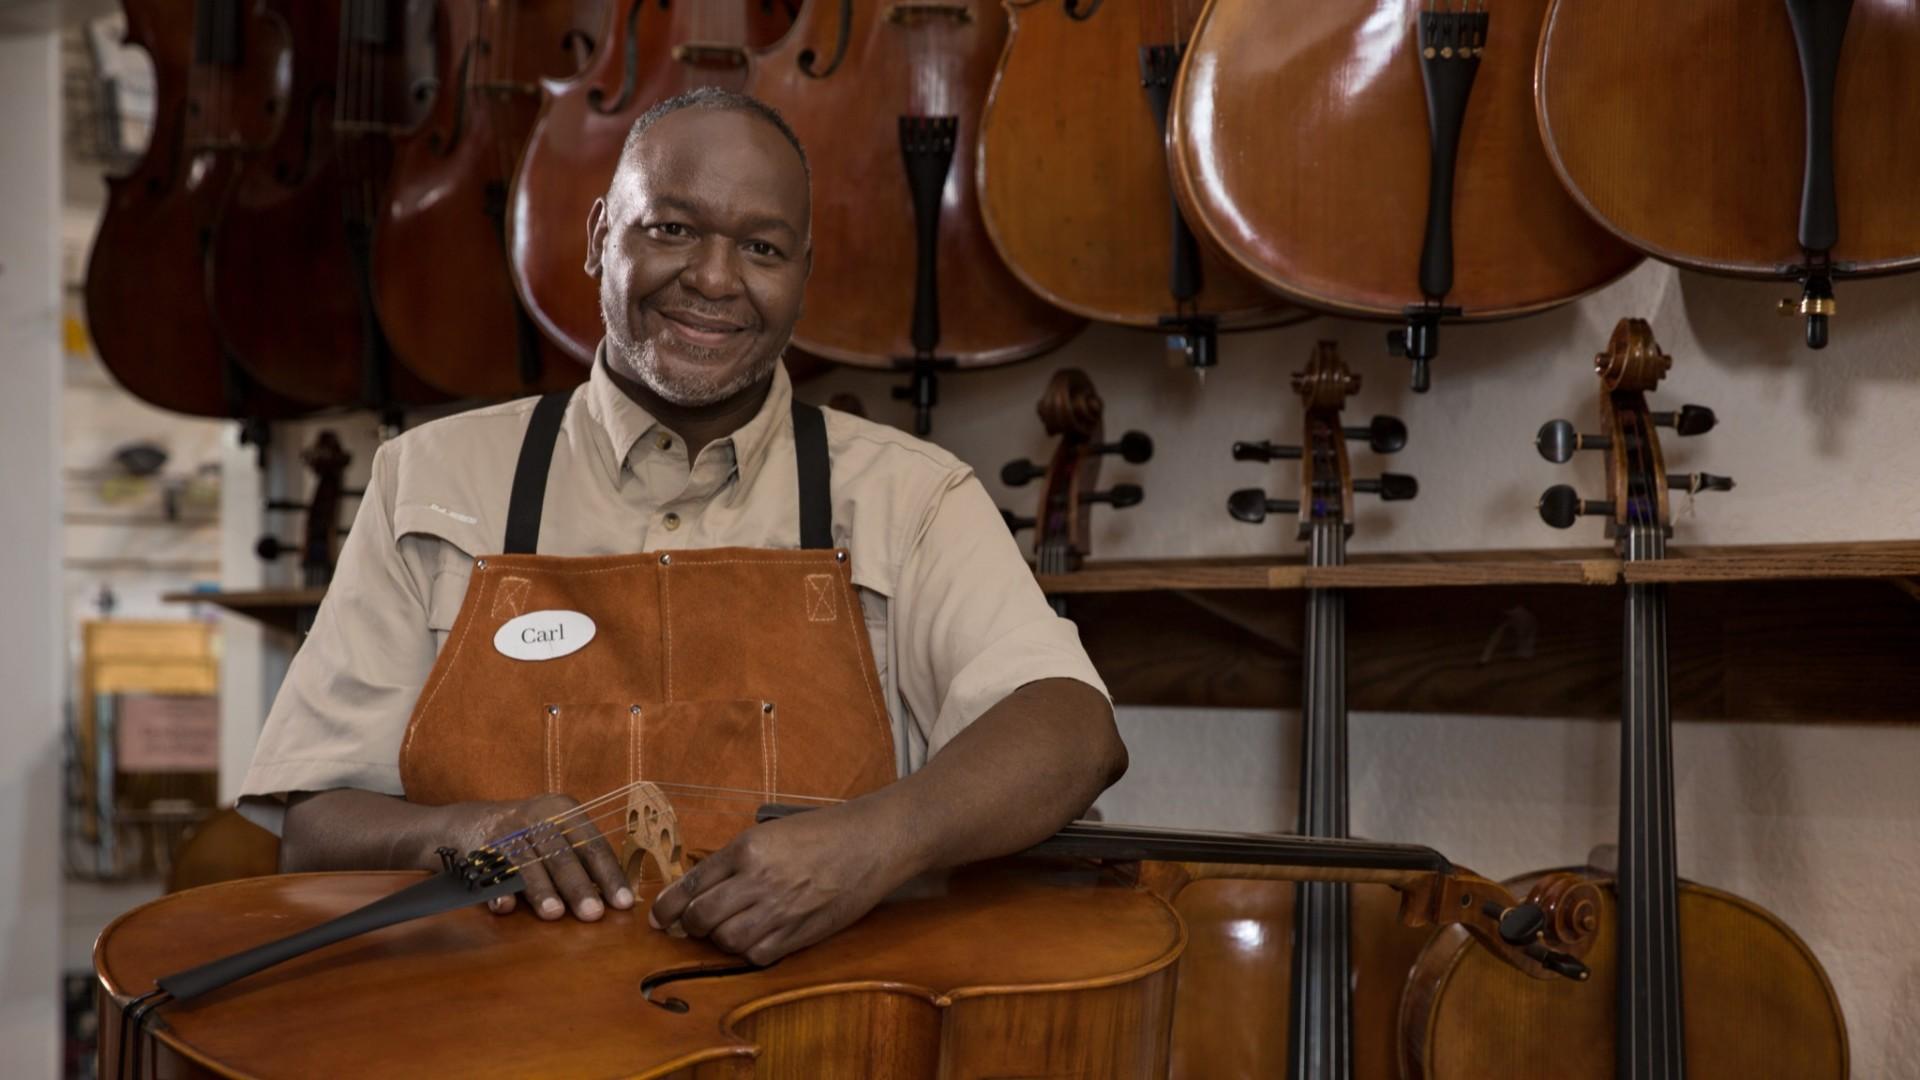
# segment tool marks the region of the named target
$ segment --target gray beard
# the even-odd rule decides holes
[[[625,321],[610,318],[602,296],[601,315],[609,350],[618,357],[623,370],[664,400],[681,407],[705,406],[725,400],[770,377],[783,349],[756,360],[731,378],[723,379],[705,367],[677,380],[669,378],[660,361],[655,339],[636,340],[627,333]],[[678,347],[698,358],[708,350],[682,343]]]

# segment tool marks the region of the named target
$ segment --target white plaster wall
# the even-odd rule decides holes
[[[24,12],[15,8],[0,23],[0,369],[6,373],[6,392],[0,395],[0,520],[7,528],[0,550],[0,587],[10,628],[0,638],[0,683],[7,695],[0,712],[0,1075],[25,1077],[57,1075],[59,1026],[58,946],[60,941],[58,831],[61,695],[59,576],[58,392],[60,375],[58,206],[59,138],[57,43],[48,11]]]
[[[1676,544],[1913,538],[1920,533],[1920,355],[1920,276],[1842,284],[1832,346],[1817,354],[1801,347],[1799,323],[1771,311],[1793,286],[1721,280],[1650,264],[1581,302],[1525,321],[1444,330],[1431,394],[1409,393],[1404,362],[1385,355],[1381,325],[1331,319],[1224,340],[1221,364],[1204,385],[1165,360],[1154,336],[1098,326],[1056,354],[1025,365],[944,378],[934,437],[975,465],[1001,504],[1031,515],[1035,488],[1007,491],[997,481],[1003,461],[1050,451],[1032,408],[1052,370],[1071,364],[1087,369],[1105,398],[1108,434],[1138,426],[1156,437],[1156,459],[1138,468],[1110,459],[1102,480],[1143,483],[1147,501],[1128,512],[1097,511],[1096,555],[1113,558],[1298,552],[1289,525],[1245,526],[1225,515],[1227,492],[1267,484],[1274,497],[1293,497],[1293,466],[1231,462],[1233,439],[1298,440],[1300,406],[1286,384],[1318,338],[1334,339],[1366,383],[1347,414],[1395,413],[1410,426],[1409,448],[1385,463],[1360,448],[1353,465],[1361,477],[1387,467],[1419,477],[1419,499],[1385,506],[1363,495],[1352,551],[1604,545],[1597,522],[1559,533],[1539,523],[1533,504],[1544,487],[1564,481],[1601,498],[1601,462],[1593,455],[1556,467],[1536,456],[1531,440],[1543,420],[1566,416],[1592,431],[1597,385],[1590,364],[1620,316],[1646,317],[1676,364],[1655,403],[1711,405],[1722,425],[1703,438],[1665,440],[1670,470],[1733,474],[1737,490],[1706,497],[1677,525]],[[1759,901],[1803,934],[1826,966],[1846,1011],[1857,1077],[1920,1077],[1920,794],[1920,728],[1701,722],[1676,729],[1681,873]],[[1616,832],[1617,725],[1576,720],[1357,714],[1352,720],[1354,829],[1377,838],[1424,842],[1492,877],[1579,861]],[[1134,759],[1131,773],[1101,801],[1109,819],[1228,828],[1282,829],[1292,824],[1297,716],[1292,710],[1126,709],[1119,716]],[[851,389],[876,417],[905,426],[908,414],[886,394],[894,376],[840,370],[802,388],[810,400]]]

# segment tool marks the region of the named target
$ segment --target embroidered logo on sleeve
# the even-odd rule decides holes
[[[807,617],[812,622],[831,622],[837,618],[837,609],[834,598],[835,575],[830,574],[808,574],[805,579]]]

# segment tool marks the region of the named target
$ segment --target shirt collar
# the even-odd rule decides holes
[[[606,364],[604,339],[597,349],[586,393],[589,414],[607,435],[608,467],[617,484],[624,482],[633,453],[657,452],[650,437],[662,424],[636,402],[614,381]],[[763,462],[772,443],[779,438],[791,438],[791,382],[783,361],[776,364],[771,386],[763,405],[749,421],[731,435],[711,444],[733,455],[733,469],[749,475]]]

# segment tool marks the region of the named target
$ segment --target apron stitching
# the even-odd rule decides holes
[[[873,684],[871,673],[874,665],[867,653],[861,650],[862,638],[856,637],[853,642],[863,684],[868,691],[869,704],[890,748],[898,750],[892,747],[892,726],[881,700]],[[866,634],[864,619],[848,618],[847,623],[851,633],[858,635]],[[858,605],[857,595],[853,598],[854,610],[862,610]],[[866,638],[866,646],[871,649],[871,639]],[[850,579],[848,585],[851,590]]]
[[[659,574],[662,615],[663,659],[664,673],[663,677],[665,700],[669,702],[674,700],[672,684],[673,667],[671,653],[670,567],[663,567]]]
[[[703,561],[698,559],[699,549],[670,552],[687,562],[675,562],[675,566],[694,567],[737,565],[802,565],[815,557],[816,549],[796,549],[783,557]],[[644,560],[657,562],[657,552],[646,552],[632,555],[610,556],[623,560],[623,564],[606,567],[584,568],[539,567],[541,573],[576,575],[587,575],[623,572],[634,569],[636,564]],[[516,569],[496,562],[496,568]],[[535,556],[539,558],[561,558],[558,556]],[[586,556],[586,558],[600,558],[600,556]]]
[[[629,766],[629,784],[637,782],[643,777],[640,772],[641,750],[641,727],[644,722],[644,711],[636,706],[630,711]]]
[[[558,730],[559,712],[557,708],[547,711],[547,738],[546,771],[547,789],[550,793],[559,789],[557,757],[558,753]]]
[[[446,673],[451,672],[457,663],[460,651],[469,634],[473,618],[463,619],[457,616],[455,628],[450,645],[453,655],[447,658],[447,663],[444,668],[440,668],[437,657],[433,674],[440,675],[434,681],[426,699],[417,705],[415,714],[419,722],[409,724],[402,750],[403,754],[409,752],[420,727],[424,725],[430,714],[431,704],[446,681]],[[481,584],[483,601],[489,584],[484,580]],[[468,615],[463,598],[462,615]],[[471,614],[477,617],[477,609]]]
[[[772,798],[772,793],[775,789],[774,778],[774,766],[776,750],[774,742],[774,715],[772,711],[762,710],[763,736],[763,781],[768,800]]]

